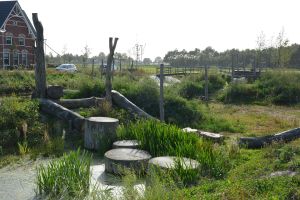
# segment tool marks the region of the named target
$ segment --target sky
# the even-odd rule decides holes
[[[188,51],[196,48],[203,49],[210,45],[218,51],[235,48],[239,49],[256,48],[258,35],[263,31],[268,44],[275,40],[280,31],[284,28],[285,35],[291,43],[300,43],[300,29],[299,16],[300,0],[294,0],[81,0],[19,0],[20,4],[31,20],[31,13],[37,13],[44,27],[44,36],[47,40],[47,44],[61,54],[65,49],[67,53],[82,54],[85,44],[89,47],[92,55],[97,55],[101,52],[108,54],[109,50],[108,43],[108,37],[119,37],[116,52],[125,53],[133,56],[133,48],[136,43],[145,46],[143,58],[147,57],[153,59],[158,56],[164,57],[167,52],[176,49],[180,50],[184,49]],[[47,53],[51,51],[47,48]]]

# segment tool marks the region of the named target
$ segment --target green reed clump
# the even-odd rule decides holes
[[[91,156],[85,151],[81,152],[79,148],[77,151],[70,152],[69,154],[64,154],[63,157],[58,160],[51,161],[48,166],[40,165],[37,170],[37,190],[40,195],[59,196],[66,193],[70,196],[85,196],[89,192],[90,178],[90,170]]]
[[[199,161],[201,169],[196,174],[200,172],[201,175],[217,178],[223,178],[230,169],[230,163],[228,163],[228,155],[223,151],[221,147],[205,140],[200,139],[197,135],[184,132],[179,128],[177,126],[165,124],[154,120],[147,120],[143,121],[140,121],[123,126],[120,127],[117,132],[120,139],[135,139],[140,141],[142,149],[149,151],[152,156],[174,156],[191,158]],[[178,166],[177,169],[178,176],[184,183],[189,182],[195,177],[197,177],[192,170],[191,172],[185,170],[181,170],[183,166]]]
[[[150,152],[152,156],[161,156],[165,155],[176,156],[185,156],[193,158],[197,158],[196,154],[195,147],[199,140],[196,135],[190,134],[184,132],[176,126],[172,125],[168,125],[163,123],[160,123],[154,120],[147,120],[143,121],[139,121],[135,123],[132,123],[127,126],[121,126],[118,130],[118,137],[125,139],[136,139],[140,141],[142,148]]]

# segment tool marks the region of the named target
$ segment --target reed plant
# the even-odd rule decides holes
[[[177,177],[181,179],[185,184],[195,182],[195,178],[199,175],[217,178],[223,178],[230,169],[230,164],[228,160],[228,154],[226,154],[222,147],[200,138],[195,134],[183,132],[181,129],[176,126],[162,123],[152,120],[143,120],[124,126],[120,126],[117,132],[119,139],[135,139],[140,141],[141,148],[150,152],[153,157],[160,156],[170,156],[185,157],[197,160],[200,164],[200,170],[196,173],[193,171],[181,170],[185,167],[181,165],[177,165],[176,169]]]
[[[82,153],[79,148],[77,151],[70,152],[69,154],[64,154],[62,158],[55,160],[51,161],[48,166],[40,165],[37,169],[37,190],[38,194],[43,195],[55,197],[64,194],[75,197],[82,196],[82,197],[88,194],[89,190],[91,175],[90,173],[91,155],[84,151]]]

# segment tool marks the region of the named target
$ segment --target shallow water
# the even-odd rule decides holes
[[[0,200],[34,200],[38,199],[35,192],[36,187],[35,183],[36,179],[36,167],[41,164],[45,164],[49,163],[50,159],[39,159],[35,161],[26,159],[15,164],[0,169]],[[103,160],[95,160],[91,167],[91,183],[93,188],[94,184],[100,190],[110,190],[113,196],[118,200],[122,195],[122,190],[123,186],[122,181],[119,177],[116,177],[105,172],[105,165]],[[145,189],[145,184],[143,180],[141,180],[136,183],[135,188],[142,193]]]

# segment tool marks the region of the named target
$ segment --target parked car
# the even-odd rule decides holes
[[[77,67],[73,64],[62,64],[57,67],[56,68],[57,71],[68,72],[77,72]]]

